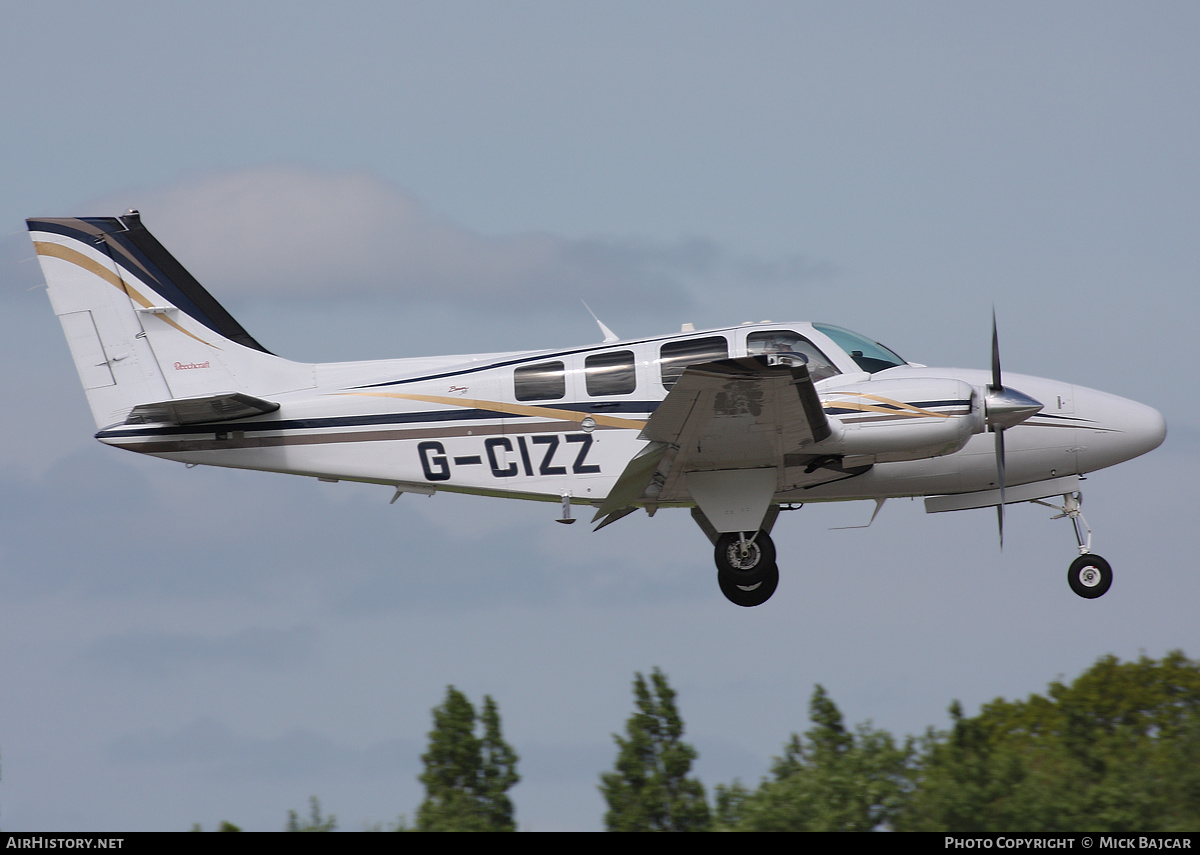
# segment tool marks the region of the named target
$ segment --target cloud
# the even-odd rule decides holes
[[[294,627],[288,630],[258,627],[219,637],[169,631],[130,632],[97,640],[83,655],[89,666],[103,666],[131,672],[143,677],[159,679],[205,665],[219,667],[230,665],[271,672],[307,664],[312,658],[317,633],[309,627]]]
[[[112,760],[123,763],[160,765],[170,768],[184,767],[226,780],[295,778],[317,774],[327,777],[346,774],[363,776],[369,779],[394,778],[416,770],[416,758],[420,749],[414,742],[394,739],[377,742],[361,748],[347,746],[327,737],[304,730],[294,729],[275,737],[249,737],[234,732],[228,725],[211,717],[203,717],[167,735],[157,731],[145,731],[116,738],[108,748]]]
[[[547,233],[487,235],[466,228],[434,212],[425,203],[393,184],[362,172],[328,173],[294,167],[262,167],[211,176],[140,194],[137,203],[149,228],[201,279],[246,294],[281,294],[332,297],[373,295],[429,303],[469,304],[482,307],[533,306],[600,292],[617,301],[633,303],[649,311],[670,307],[674,311],[687,311],[695,305],[694,289],[718,280],[776,285],[829,275],[829,266],[797,256],[774,261],[735,256],[712,240],[692,237],[671,241],[596,238],[570,239]],[[129,204],[100,199],[101,210],[119,210]]]

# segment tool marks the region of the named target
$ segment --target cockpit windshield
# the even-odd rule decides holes
[[[849,330],[829,324],[814,323],[812,327],[827,336],[846,352],[864,372],[874,373],[906,364],[905,360],[884,346]]]

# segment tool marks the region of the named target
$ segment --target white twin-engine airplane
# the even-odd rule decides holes
[[[55,312],[61,322],[103,443],[175,461],[392,485],[398,494],[446,491],[551,502],[562,507],[559,522],[572,522],[573,506],[594,507],[597,530],[640,508],[686,507],[714,546],[720,590],[742,607],[764,603],[780,579],[770,533],[780,512],[808,502],[873,499],[878,510],[890,497],[923,496],[927,513],[996,506],[1002,543],[1004,503],[1033,501],[1073,520],[1080,556],[1069,566],[1069,586],[1082,598],[1100,597],[1112,584],[1110,564],[1090,551],[1090,530],[1080,514],[1080,477],[1146,453],[1163,442],[1167,426],[1157,410],[1064,381],[1001,374],[993,317],[992,371],[930,368],[907,362],[880,344],[840,327],[817,323],[762,323],[622,341],[601,324],[604,343],[568,349],[321,364],[291,362],[268,352],[163,248],[133,211],[122,217],[28,219]]]

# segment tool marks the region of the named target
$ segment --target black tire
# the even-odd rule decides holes
[[[742,533],[727,533],[719,535],[715,545],[714,556],[720,578],[724,579],[734,586],[743,587],[753,586],[765,579],[773,570],[777,575],[775,547],[766,531],[759,531],[753,541],[749,544],[745,555],[741,554]]]
[[[1068,571],[1068,582],[1073,592],[1083,598],[1094,599],[1104,595],[1109,589],[1112,583],[1113,575],[1109,563],[1099,555],[1085,554],[1074,560]]]
[[[736,585],[718,572],[718,583],[723,594],[730,602],[743,607],[752,607],[760,605],[768,600],[776,590],[779,579],[779,574],[777,565],[773,564],[762,574],[763,578],[753,585]]]

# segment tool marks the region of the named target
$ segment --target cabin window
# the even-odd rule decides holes
[[[779,362],[796,361],[806,364],[811,378],[815,382],[837,375],[839,371],[819,349],[805,338],[790,330],[777,330],[750,333],[747,337],[747,354],[753,356],[765,355]]]
[[[635,358],[631,350],[599,353],[587,357],[585,361],[585,376],[587,393],[591,396],[624,395],[633,393],[636,388]]]
[[[516,401],[552,400],[565,397],[565,367],[562,361],[555,361],[517,367],[514,371],[514,384]]]
[[[660,361],[663,386],[668,389],[672,387],[688,365],[709,362],[728,358],[728,342],[722,335],[704,338],[670,342],[662,346],[660,352]]]

